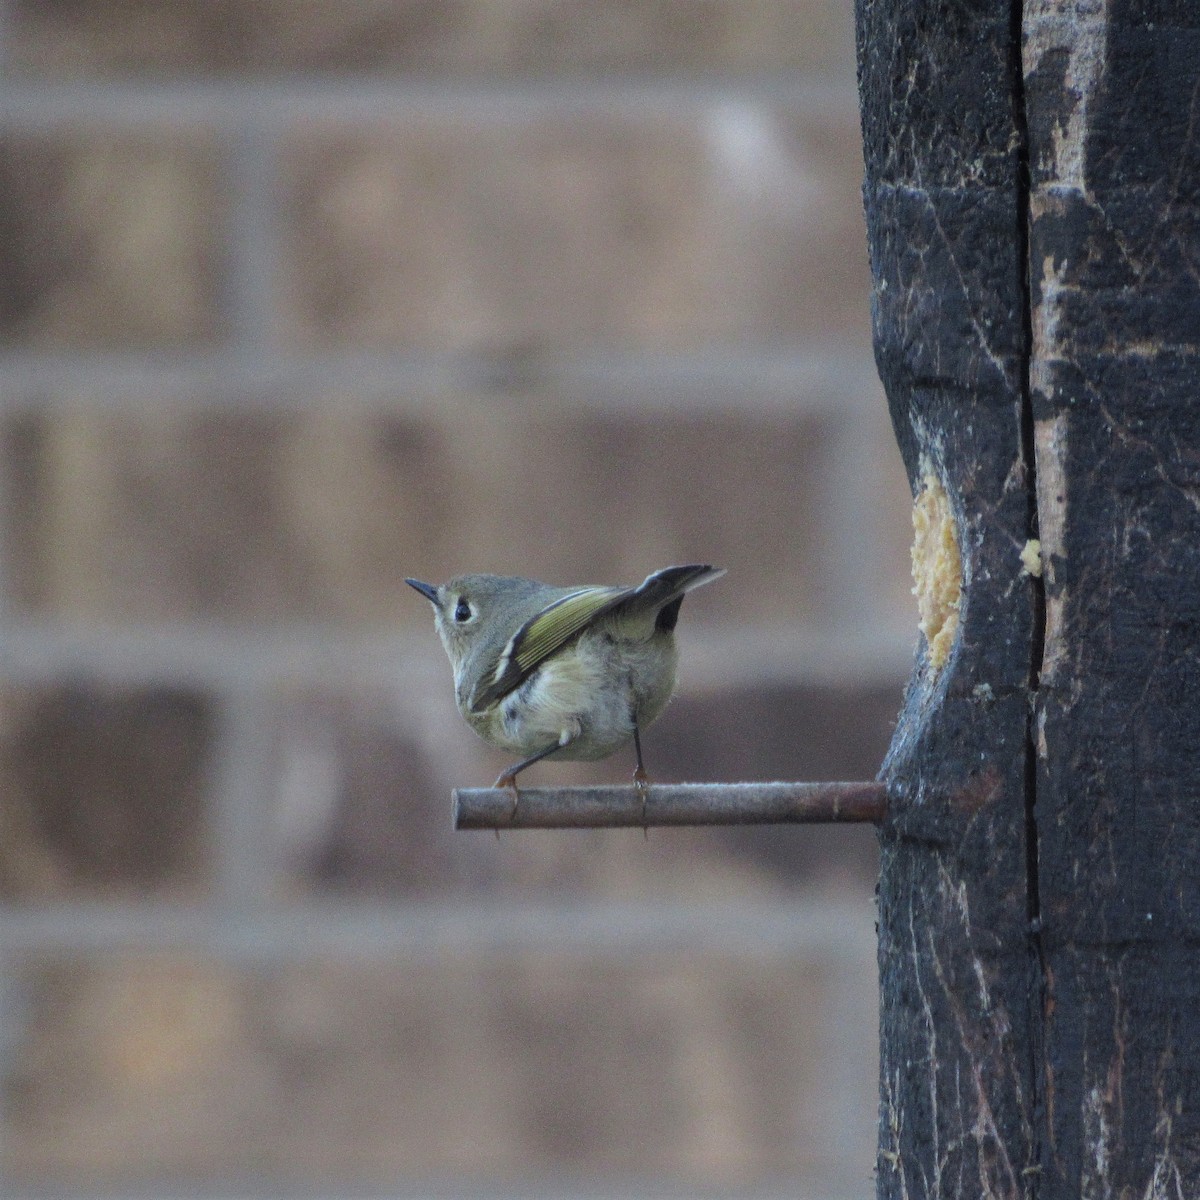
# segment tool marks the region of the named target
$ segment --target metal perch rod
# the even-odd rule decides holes
[[[631,785],[613,786],[521,789],[514,814],[512,791],[494,788],[459,788],[452,793],[455,829],[464,830],[586,828],[819,823],[879,823],[886,810],[886,787],[879,782],[779,783],[690,783],[649,786],[644,795]]]

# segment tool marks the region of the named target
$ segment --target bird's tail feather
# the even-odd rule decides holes
[[[652,573],[635,591],[635,596],[644,597],[649,602],[662,603],[676,596],[682,595],[725,574],[724,569],[705,564],[671,566]]]

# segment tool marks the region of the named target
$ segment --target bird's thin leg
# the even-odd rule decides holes
[[[566,746],[572,739],[565,730],[560,738],[537,752],[506,769],[496,780],[493,786],[497,788],[506,788],[512,791],[512,807],[510,819],[515,818],[519,800],[519,791],[516,781],[516,776],[527,768]]]
[[[636,759],[636,765],[633,775],[633,782],[639,793],[641,801],[641,809],[644,837],[648,838],[648,825],[646,815],[647,798],[650,784],[650,778],[645,770],[638,726],[635,719],[633,729],[633,736]]]

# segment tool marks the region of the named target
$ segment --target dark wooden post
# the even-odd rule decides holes
[[[1200,1197],[1200,5],[1193,3],[1041,3],[1026,17],[1024,51],[1031,172],[1032,397],[1046,598],[1045,646],[1036,715],[1041,950],[1046,973],[1044,1195]]]
[[[1038,620],[1037,583],[1023,571],[1021,552],[1034,533],[1031,418],[1026,381],[1029,335],[1026,299],[1018,47],[1009,4],[862,0],[857,11],[866,170],[865,201],[873,273],[876,356],[914,492],[947,496],[934,519],[950,519],[960,555],[962,591],[953,648],[939,669],[928,655],[912,679],[885,771],[892,793],[892,813],[883,827],[880,889],[881,1093],[879,1195],[899,1198],[1025,1195],[1037,1163],[1038,1096],[1032,1082],[1039,966],[1029,924],[1034,915],[1027,844],[1032,756],[1029,700]]]
[[[882,831],[880,1196],[1197,1197],[1200,1178],[1200,5],[1126,0],[857,0],[857,23],[877,359],[923,521],[934,530],[920,547],[931,649],[915,672],[885,771],[893,799]]]

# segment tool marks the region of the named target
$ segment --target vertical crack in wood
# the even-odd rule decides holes
[[[1045,644],[1045,585],[1041,574],[1029,574],[1032,613],[1030,656],[1024,754],[1024,781],[1027,915],[1029,947],[1030,995],[1028,1083],[1030,1091],[1030,1146],[1033,1160],[1026,1169],[1026,1195],[1033,1198],[1039,1197],[1044,1117],[1043,1073],[1045,966],[1041,933],[1039,842],[1037,818],[1037,698]],[[1027,501],[1027,537],[1039,540],[1036,444],[1031,382],[1033,365],[1033,302],[1030,253],[1031,227],[1031,169],[1023,58],[1024,0],[1012,0],[1010,11],[1010,43],[1014,121],[1017,143],[1017,244],[1021,302],[1020,397],[1020,437]]]

